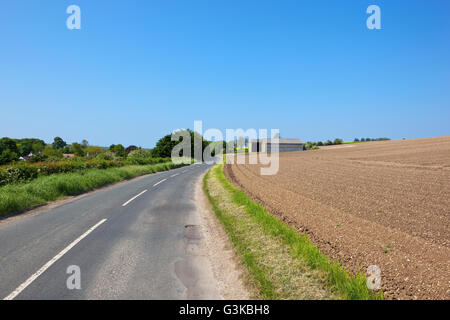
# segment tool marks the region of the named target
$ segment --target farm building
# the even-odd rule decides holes
[[[300,139],[291,139],[281,138],[279,139],[254,139],[250,140],[249,147],[249,152],[271,152],[275,149],[277,142],[279,147],[279,152],[303,151],[304,145]]]

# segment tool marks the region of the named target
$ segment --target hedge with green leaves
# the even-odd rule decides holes
[[[89,160],[73,159],[69,159],[51,162],[42,162],[34,163],[20,162],[12,165],[0,166],[0,186],[30,181],[41,176],[46,176],[54,174],[73,172],[90,169],[104,169],[116,167],[121,167],[127,165],[146,165],[170,162],[170,159],[162,158],[128,158],[123,160],[111,160],[93,159]]]

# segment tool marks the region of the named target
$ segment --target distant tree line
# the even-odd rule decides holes
[[[359,142],[363,142],[378,141],[386,141],[391,139],[389,138],[384,137],[382,138],[364,138],[358,139],[360,138],[355,138],[354,141],[355,143]]]
[[[337,138],[332,141],[331,140],[327,140],[324,142],[320,141],[316,142],[311,142],[309,141],[305,143],[305,149],[309,150],[313,150],[319,148],[317,147],[324,146],[337,145],[345,143],[342,139]],[[364,138],[358,139],[360,138],[355,138],[353,142],[349,142],[352,143],[366,142],[375,141],[382,141],[391,140],[388,138]]]
[[[43,140],[37,139],[11,139],[6,137],[1,139],[0,140],[0,164],[4,164],[16,161],[21,157],[27,156],[31,153],[37,153],[42,152],[45,148],[46,144]]]
[[[168,134],[160,139],[157,143],[154,149],[145,149],[132,145],[125,148],[122,144],[113,144],[108,148],[97,146],[93,146],[86,140],[69,144],[60,137],[55,137],[52,143],[47,144],[43,140],[37,139],[12,139],[7,137],[0,139],[0,165],[12,163],[24,160],[28,162],[57,161],[67,157],[72,157],[72,155],[77,158],[92,159],[96,158],[104,160],[121,160],[127,158],[170,158],[172,150],[181,140],[177,141],[172,141],[172,135]],[[211,142],[207,141],[199,134],[188,129],[186,131],[191,138],[191,157],[194,157],[194,142],[195,138],[202,140],[202,153]]]
[[[344,142],[342,139],[338,138],[337,138],[332,141],[331,140],[327,140],[324,142],[320,141],[316,142],[311,142],[309,141],[305,143],[305,148],[308,150],[312,150],[316,149],[321,146],[337,145],[345,143]]]
[[[24,160],[30,162],[53,161],[61,160],[64,156],[68,157],[73,155],[76,157],[89,159],[98,158],[106,160],[117,160],[129,157],[132,158],[148,158],[152,156],[150,150],[146,150],[135,146],[131,146],[124,148],[122,144],[115,145],[111,145],[109,149],[98,146],[91,146],[87,140],[83,140],[79,143],[75,142],[70,145],[60,137],[55,137],[52,143],[46,144],[43,140],[37,139],[13,139],[5,137],[0,140],[0,165],[12,163]]]

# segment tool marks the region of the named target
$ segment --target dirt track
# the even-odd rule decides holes
[[[342,262],[351,270],[359,269],[365,271],[369,265],[378,265],[382,272],[382,287],[387,299],[450,299],[450,137],[442,137],[412,140],[375,142],[327,147],[320,150],[280,154],[280,170],[276,176],[260,176],[260,165],[228,165],[225,169],[226,176],[264,206],[272,213],[310,236],[311,240],[327,255]]]

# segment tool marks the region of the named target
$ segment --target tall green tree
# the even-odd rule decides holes
[[[0,164],[7,164],[14,161],[18,160],[18,149],[16,144],[15,141],[9,138],[5,137],[5,138],[0,139]]]
[[[7,149],[0,153],[0,165],[8,164],[15,161],[19,160],[17,153],[13,152],[8,149]]]
[[[18,152],[18,148],[16,143],[14,140],[7,137],[3,137],[5,138],[0,139],[0,153],[2,153],[4,151],[9,150],[17,154]]]
[[[53,144],[52,144],[54,149],[60,149],[64,148],[67,144],[63,139],[59,137],[55,137],[54,140]]]
[[[183,139],[181,136],[178,141],[172,141],[172,136],[173,135],[169,134],[160,139],[157,143],[155,148],[152,151],[152,157],[171,157],[172,150],[177,144],[183,141]],[[191,153],[190,157],[194,159],[195,153],[195,143],[194,145],[196,139],[201,141],[201,150],[203,155],[204,149],[208,146],[210,142],[206,141],[199,133],[186,129],[188,130],[184,130],[189,134],[190,138],[191,149]],[[180,156],[185,156],[187,155],[180,154]]]

